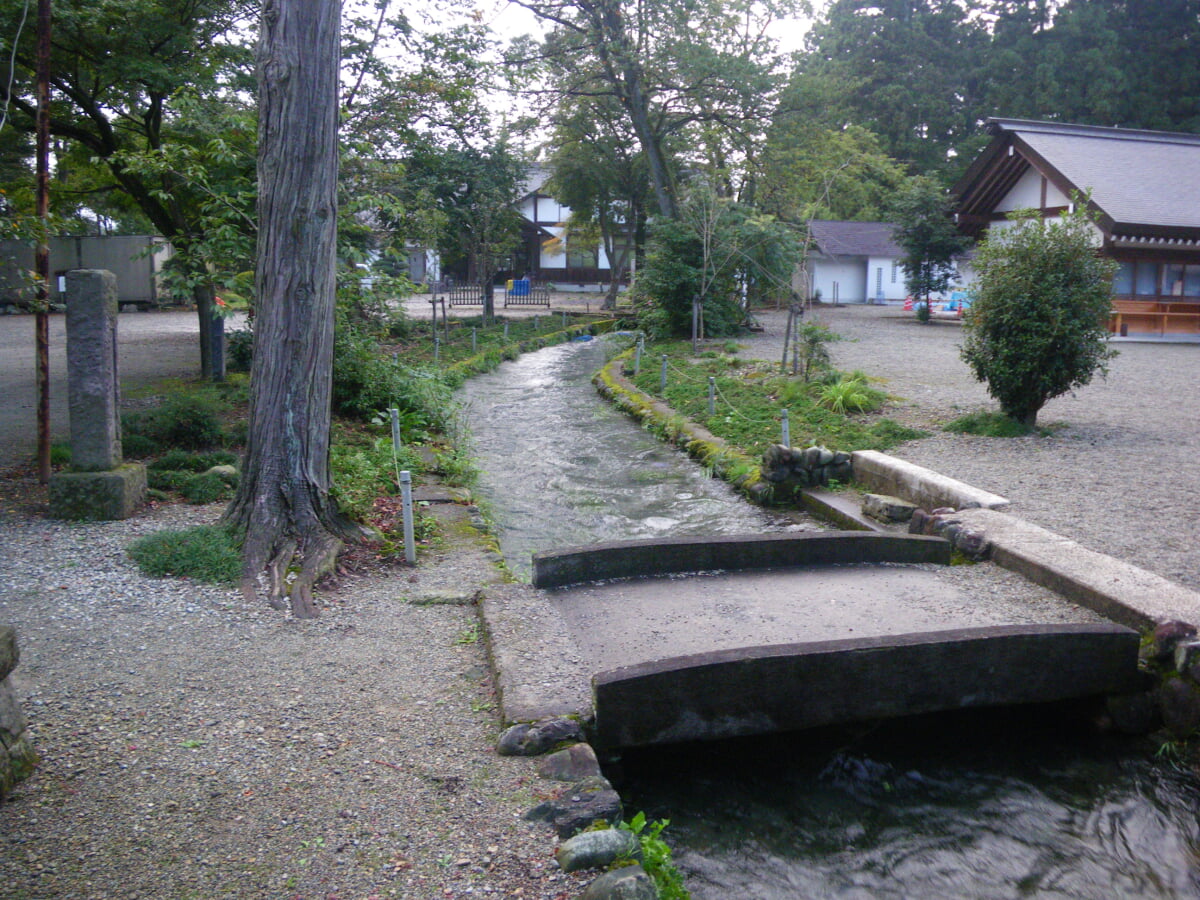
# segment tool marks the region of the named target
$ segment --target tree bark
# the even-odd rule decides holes
[[[358,528],[340,517],[330,494],[329,448],[336,263],[337,106],[340,0],[266,0],[263,7],[259,48],[259,230],[256,273],[257,303],[247,451],[239,489],[223,519],[245,535],[242,592],[255,598],[261,574],[268,573],[268,602],[280,609],[289,596],[292,614],[303,619],[318,615],[311,592],[314,581],[331,568],[343,539],[362,536]]]

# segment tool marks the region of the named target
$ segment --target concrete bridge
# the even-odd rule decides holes
[[[1138,633],[992,566],[950,566],[950,545],[940,538],[857,531],[614,543],[535,555],[533,584],[490,587],[482,603],[506,721],[525,721],[567,713],[594,719],[596,744],[609,748],[731,737],[967,707],[1042,702],[1129,691],[1138,688]]]

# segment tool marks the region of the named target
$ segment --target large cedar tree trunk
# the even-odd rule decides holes
[[[267,573],[270,604],[283,609],[288,596],[295,617],[316,616],[311,584],[332,567],[343,538],[358,536],[355,528],[340,517],[330,495],[329,446],[336,261],[337,96],[338,91],[340,0],[265,0],[259,46],[259,102],[257,299],[247,454],[238,491],[224,518],[245,535],[242,589],[247,598],[255,597],[260,574]],[[289,583],[288,569],[294,561],[299,569]]]

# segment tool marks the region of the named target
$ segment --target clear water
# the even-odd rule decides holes
[[[1200,897],[1200,787],[1193,771],[1154,757],[1143,742],[1093,736],[1084,721],[1026,708],[1015,712],[985,711],[887,723],[871,730],[814,732],[742,742],[668,748],[627,756],[619,766],[628,809],[671,820],[667,835],[695,900],[856,900],[1070,898],[1093,900]],[[469,382],[461,392],[484,476],[480,488],[499,523],[501,548],[513,569],[526,574],[535,551],[603,541],[661,536],[816,528],[809,520],[777,516],[750,505],[681,454],[663,445],[599,399],[589,379],[607,356],[602,341],[544,349]]]
[[[1199,789],[1195,773],[1152,757],[1144,743],[1089,735],[1086,723],[1025,710],[985,711],[888,723],[868,733],[816,732],[741,743],[687,747],[627,757],[621,791],[628,807],[671,822],[667,834],[694,900],[783,900],[793,898],[896,898],[1009,900],[1013,898],[1194,898],[1200,896]]]
[[[483,471],[479,491],[496,515],[501,550],[512,570],[528,576],[533,552],[609,541],[692,535],[770,532],[820,527],[803,514],[772,513],[743,501],[726,483],[709,477],[698,464],[658,440],[599,398],[590,380],[614,348],[609,340],[564,344],[525,355],[465,384],[458,397],[465,405],[474,453]]]

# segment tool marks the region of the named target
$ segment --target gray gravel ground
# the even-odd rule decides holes
[[[1123,559],[1194,589],[1200,589],[1200,560],[1196,548],[1200,501],[1200,406],[1194,398],[1200,379],[1200,345],[1120,341],[1108,377],[1046,404],[1038,423],[1053,429],[1049,435],[1002,439],[943,433],[939,427],[973,410],[998,408],[959,357],[962,327],[951,321],[922,325],[898,307],[866,306],[819,307],[807,317],[827,324],[846,340],[829,344],[834,365],[843,370],[861,369],[898,399],[887,414],[904,423],[930,431],[930,437],[900,445],[892,454],[1011,499],[1012,513],[1098,551]],[[751,339],[748,354],[778,360],[786,313],[768,312],[760,317],[767,331]]]
[[[141,576],[124,552],[130,540],[146,532],[215,520],[220,507],[166,507],[122,523],[76,525],[0,511],[4,550],[0,621],[18,628],[23,659],[14,676],[42,761],[38,771],[0,806],[0,898],[289,898],[350,900],[481,896],[543,898],[577,897],[582,878],[560,874],[552,859],[553,834],[519,819],[547,788],[529,760],[497,757],[493,749],[499,726],[471,593],[496,575],[495,565],[475,542],[457,543],[415,569],[395,569],[383,577],[352,577],[323,595],[324,615],[303,624],[221,588]]]

